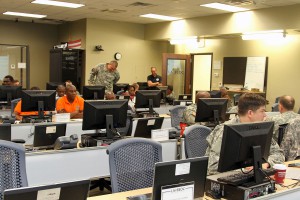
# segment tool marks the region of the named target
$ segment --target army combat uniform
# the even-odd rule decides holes
[[[183,113],[183,116],[184,122],[188,124],[188,125],[192,125],[195,124],[195,120],[197,108],[197,105],[196,104],[192,104],[187,107],[186,108]]]
[[[222,141],[223,136],[224,124],[234,124],[241,123],[239,117],[237,116],[232,119],[226,122],[215,127],[215,128],[207,138],[208,146],[207,150],[205,155],[209,157],[208,165],[208,169],[207,173],[208,175],[212,175],[217,173],[219,159],[220,157],[220,153]],[[279,147],[277,143],[273,140],[272,140],[270,148],[270,154],[268,158],[268,161],[271,166],[278,163],[283,163],[284,161],[284,157],[283,152]]]
[[[91,85],[101,85],[105,86],[105,92],[112,91],[113,91],[113,84],[118,82],[119,78],[120,80],[120,75],[118,71],[116,70],[112,72],[111,72],[106,68],[106,64],[100,64],[93,68],[90,74],[90,79],[89,77],[88,83]]]

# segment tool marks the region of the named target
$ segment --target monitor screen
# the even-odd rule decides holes
[[[127,96],[121,95],[116,95],[116,99],[121,99],[119,100],[125,99],[129,100],[130,98],[130,96],[126,95]]]
[[[221,98],[221,91],[217,90],[212,90],[214,91],[208,91],[210,94],[211,98]]]
[[[124,92],[128,90],[129,84],[127,83],[116,83],[114,84],[113,85],[113,90],[114,94],[117,94],[117,92],[122,91]]]
[[[161,95],[161,91],[159,90],[139,90],[137,91],[136,92],[136,97],[135,108],[149,108],[150,115],[151,114],[153,114],[153,107],[160,107]]]
[[[0,124],[0,140],[12,141],[11,140],[11,124],[5,123],[4,124]]]
[[[54,90],[23,90],[21,94],[22,102],[21,107],[21,111],[23,112],[38,111],[41,118],[45,115],[43,111],[53,111],[55,110],[56,102],[56,98],[55,100],[56,95],[56,91]]]
[[[95,100],[91,101],[85,101],[84,104],[82,130],[86,130],[105,129],[106,127],[106,133],[108,138],[112,138],[114,135],[109,131],[115,129],[113,128],[118,128],[125,127],[127,118],[128,100]]]
[[[42,149],[53,148],[55,142],[58,137],[65,136],[66,132],[66,123],[62,123],[58,124],[50,123],[52,124],[35,125],[34,136],[33,147],[38,147],[36,148]]]
[[[216,124],[220,123],[218,122],[221,121],[225,121],[226,119],[226,115],[227,105],[228,99],[224,98],[199,98],[197,104],[197,110],[195,120],[195,122],[213,122]]]
[[[59,86],[57,85],[66,85],[64,83],[54,82],[47,82],[46,85],[46,90],[57,90],[55,89]]]
[[[14,86],[0,85],[0,101],[4,101],[8,105],[10,105],[11,100],[16,99],[21,97],[22,86]]]
[[[86,100],[91,100],[104,99],[105,91],[105,86],[83,86],[83,90],[82,97]]]
[[[192,98],[192,94],[179,94],[178,99],[179,100],[190,100],[191,102]]]
[[[193,103],[191,100],[174,100],[173,103],[174,106],[177,105],[189,106],[190,105]]]
[[[179,160],[166,162],[160,162],[155,164],[154,181],[153,185],[152,200],[160,200],[162,196],[162,189],[165,186],[178,187],[176,186],[188,185],[192,183],[194,184],[194,191],[193,189],[195,199],[204,196],[205,185],[207,172],[208,161],[208,157],[200,157],[196,158],[192,158],[183,160]],[[181,170],[179,168],[183,169],[183,167],[186,171],[185,173],[181,173],[177,170]],[[188,170],[187,168],[188,165]]]
[[[148,88],[148,83],[146,82],[137,82],[137,83],[139,86],[139,90],[147,90]]]
[[[223,139],[222,140],[218,170],[220,172],[226,172],[226,171],[238,169],[250,166],[255,166],[259,163],[261,169],[261,158],[266,162],[268,159],[272,137],[273,133],[274,123],[275,122],[271,121],[269,122],[243,123],[237,124],[224,125]],[[255,153],[258,153],[252,147],[259,147],[258,154],[259,154],[257,160],[254,156]]]
[[[151,132],[152,130],[161,129],[164,118],[165,117],[158,117],[156,118],[146,118],[138,119],[137,122],[136,128],[133,136],[136,137],[151,138]]]

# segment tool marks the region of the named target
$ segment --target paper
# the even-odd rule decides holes
[[[150,119],[149,121],[148,119],[147,126],[149,126],[156,124],[155,123],[155,119]]]
[[[287,171],[286,172],[286,177],[284,178],[293,179],[300,180],[300,177],[299,168],[288,167]]]
[[[162,141],[169,140],[169,130],[167,129],[160,129],[158,130],[151,130],[151,139],[155,140],[156,141]]]
[[[26,67],[26,63],[18,63],[18,68],[21,69],[21,68],[25,69]]]
[[[119,96],[119,99],[124,99],[124,96]]]
[[[183,99],[186,100],[187,98],[187,96],[183,96]]]
[[[213,64],[213,69],[221,69],[221,61],[214,61]]]
[[[181,186],[168,188],[164,189],[164,187],[162,187],[161,196],[161,200],[194,200],[194,184],[188,184],[190,185],[185,185]]]
[[[180,105],[185,106],[186,106],[186,102],[181,101],[180,104]]]
[[[190,162],[186,163],[176,164],[175,175],[176,176],[185,174],[189,174],[190,172]]]
[[[46,128],[46,134],[56,133],[56,126],[49,126],[47,127]]]
[[[37,200],[59,200],[60,196],[60,194],[61,188],[52,188],[54,189],[50,189],[42,190],[38,191],[37,198]]]

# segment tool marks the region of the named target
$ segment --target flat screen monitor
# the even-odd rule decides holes
[[[104,99],[105,91],[105,86],[83,86],[83,90],[82,97],[86,100],[91,100]]]
[[[154,112],[153,108],[156,107],[160,107],[161,95],[161,91],[159,90],[139,90],[137,91],[136,92],[136,97],[135,108],[149,108],[149,112],[151,116]]]
[[[165,117],[158,117],[156,118],[142,118],[137,120],[137,123],[135,131],[133,136],[136,137],[151,138],[151,132],[152,130],[161,129],[164,118]]]
[[[116,99],[121,99],[119,100],[125,99],[129,100],[130,98],[130,96],[126,95],[127,96],[121,95],[116,95]]]
[[[22,86],[14,86],[0,85],[0,100],[1,102],[5,102],[5,104],[10,105],[11,101],[11,100],[16,99],[21,97]]]
[[[73,200],[86,200],[88,196],[89,188],[90,184],[90,180],[82,180],[78,181],[68,182],[48,185],[38,186],[25,187],[19,188],[10,189],[6,190],[3,192],[3,196],[5,200],[22,200],[45,199],[50,199]],[[37,198],[40,191],[46,195],[42,198]],[[58,196],[58,198],[53,198],[56,193]]]
[[[188,185],[194,184],[193,190],[190,191],[194,193],[194,198],[198,198],[204,196],[205,185],[207,172],[208,162],[208,157],[198,157],[196,158],[191,158],[183,160],[178,160],[166,162],[160,162],[155,164],[154,179],[152,197],[153,200],[160,200],[163,194],[162,192],[162,188],[178,187],[183,186],[187,186],[186,189],[189,189]],[[181,173],[177,170],[185,169],[185,172]]]
[[[85,101],[84,104],[82,130],[91,130],[106,129],[106,138],[113,138],[116,134],[115,128],[120,128],[126,126],[127,114],[128,104],[128,100],[93,100]]]
[[[128,90],[129,86],[129,84],[127,83],[117,83],[113,84],[113,90],[114,94],[117,94],[117,92],[122,91],[124,92]]]
[[[38,111],[38,117],[40,118],[44,118],[44,111],[54,111],[56,106],[56,91],[54,90],[23,90],[21,94],[22,102],[21,107],[21,111],[23,112]]]
[[[58,82],[47,82],[46,85],[46,90],[56,90],[59,85],[65,85],[65,84],[61,82],[62,83]]]
[[[157,88],[161,90],[161,102],[164,103],[166,102],[166,99],[168,86],[157,86]]]
[[[178,99],[179,100],[188,100],[192,101],[192,94],[179,94]]]
[[[251,166],[254,166],[254,177],[256,183],[260,183],[265,176],[260,173],[262,161],[267,162],[270,150],[271,143],[273,132],[274,124],[273,120],[269,122],[243,123],[237,124],[224,125],[223,139],[222,140],[218,169],[219,173]]]
[[[226,119],[226,114],[228,98],[199,98],[197,104],[197,110],[195,120],[195,122],[212,122],[216,124],[219,124],[219,121],[225,121]]]
[[[207,91],[210,93],[211,98],[221,98],[221,91],[215,90],[211,91]]]
[[[190,105],[193,103],[191,100],[174,100],[173,103],[174,106],[177,105],[189,106]]]
[[[66,132],[66,123],[59,123],[55,124],[49,123],[50,124],[36,125],[35,124],[34,136],[33,147],[39,149],[53,149],[54,145],[55,142],[58,137],[65,136]]]
[[[148,88],[148,83],[146,82],[137,82],[137,83],[139,86],[139,90],[147,90]]]
[[[12,141],[11,140],[11,124],[7,124],[9,123],[5,124],[0,124],[0,140]]]

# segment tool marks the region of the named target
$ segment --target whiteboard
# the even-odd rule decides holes
[[[244,87],[249,90],[251,90],[251,88],[258,88],[260,92],[264,92],[264,84],[266,65],[267,57],[247,57],[246,70]]]

